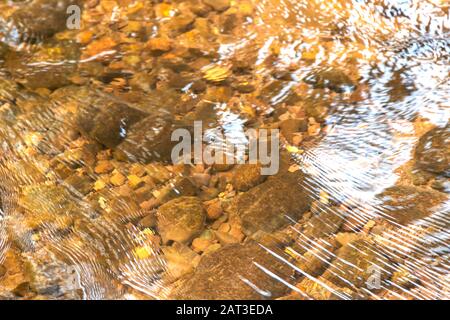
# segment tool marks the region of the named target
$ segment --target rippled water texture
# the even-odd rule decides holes
[[[0,299],[450,299],[450,126],[450,2],[446,0],[190,0],[168,1],[118,0],[0,1]],[[204,145],[221,139],[219,133],[242,143],[244,129],[280,129],[280,171],[273,177],[260,176],[260,164],[173,165],[170,160],[172,131],[181,128],[192,129],[194,120],[202,120],[207,134]],[[67,29],[67,9],[71,4],[81,8],[81,29]]]

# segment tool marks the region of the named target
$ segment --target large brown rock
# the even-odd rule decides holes
[[[170,201],[160,207],[157,213],[157,221],[158,229],[164,243],[171,241],[186,243],[190,242],[194,237],[200,234],[204,227],[206,216],[201,200],[196,197],[181,197]]]
[[[166,112],[162,111],[153,113],[148,117],[134,124],[129,130],[124,141],[116,148],[115,157],[119,160],[146,163],[153,161],[170,162],[172,149],[176,143],[171,141],[171,136],[176,127],[173,122],[171,115]]]
[[[303,214],[309,210],[312,200],[304,186],[304,175],[299,171],[292,173],[287,173],[276,176],[257,186],[238,197],[228,210],[232,214],[237,215],[240,219],[242,223],[244,233],[250,235],[258,231],[273,232],[278,230],[284,227],[293,221],[297,221]]]
[[[228,245],[212,253],[205,255],[201,260],[194,274],[187,280],[172,294],[171,298],[199,300],[214,299],[218,300],[241,299],[257,300],[268,299],[274,299],[284,295],[289,291],[288,287],[278,280],[264,272],[261,268],[265,268],[274,273],[281,278],[288,281],[290,276],[293,272],[291,268],[286,264],[279,260],[258,244],[254,242],[243,244],[236,244]]]
[[[329,236],[335,234],[340,228],[345,219],[344,214],[342,211],[335,207],[325,207],[318,214],[314,216],[304,225],[304,229],[302,230],[302,234],[304,238],[313,241],[316,239]]]

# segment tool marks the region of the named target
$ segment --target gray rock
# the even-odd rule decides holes
[[[158,229],[164,243],[166,243],[170,240],[183,243],[188,243],[196,236],[200,234],[203,230],[206,216],[201,200],[195,197],[181,197],[170,201],[163,205],[158,210],[157,215]]]
[[[260,230],[267,232],[274,232],[293,222],[290,219],[297,221],[303,214],[309,210],[312,200],[303,185],[305,176],[299,171],[293,173],[287,173],[276,176],[257,186],[238,197],[228,210],[232,214],[237,215],[241,220],[244,233],[250,235]]]
[[[211,299],[217,300],[238,299],[258,300],[267,299],[274,299],[285,295],[289,290],[289,288],[263,271],[261,267],[267,268],[278,276],[287,281],[292,273],[292,269],[286,264],[279,260],[255,242],[251,242],[244,244],[236,244],[228,245],[212,253],[203,256],[194,274],[181,285],[177,291],[173,293],[171,298],[180,299],[202,300]]]
[[[420,139],[415,151],[416,163],[417,167],[426,171],[439,174],[445,174],[446,176],[450,176],[450,125],[447,124],[447,126],[442,128],[436,128],[430,131]]]

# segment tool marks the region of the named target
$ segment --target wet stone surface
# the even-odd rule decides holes
[[[392,272],[388,258],[381,253],[373,244],[363,240],[357,240],[341,248],[336,251],[336,258],[322,276],[325,279],[340,287],[355,288],[368,287],[370,278],[374,273],[375,267],[379,273],[379,284],[390,278]]]
[[[247,299],[252,300],[273,299],[281,296],[288,291],[286,286],[267,275],[261,267],[269,268],[272,272],[276,272],[279,276],[289,280],[291,269],[277,259],[262,247],[256,243],[251,242],[244,244],[229,245],[213,253],[202,258],[193,277],[183,284],[174,298],[189,299]]]
[[[450,178],[450,126],[448,125],[442,128],[436,128],[430,131],[422,137],[419,141],[415,151],[416,164],[418,168],[434,173],[442,174]]]
[[[312,200],[310,198],[306,190],[301,188],[301,183],[305,177],[299,172],[295,173],[286,173],[272,178],[238,197],[229,210],[230,214],[237,215],[242,222],[244,232],[248,235],[250,235],[260,230],[267,232],[271,232],[276,231],[298,219],[308,210]],[[300,186],[293,190],[292,186]]]
[[[191,240],[203,230],[206,216],[200,199],[193,197],[183,197],[169,201],[158,209],[158,228],[164,242],[171,241],[169,240],[180,242],[187,242]]]
[[[80,0],[68,0],[58,1],[56,5],[52,0],[34,0],[29,3],[24,5],[15,12],[10,19],[10,27],[7,37],[14,41],[35,41],[47,38],[66,28],[67,14],[67,7],[71,5],[79,5],[83,2]],[[14,38],[18,36],[21,38]]]
[[[388,189],[378,196],[382,202],[381,206],[386,212],[386,216],[383,218],[402,225],[407,225],[417,220],[423,219],[429,216],[435,211],[436,207],[443,205],[444,201],[448,199],[446,195],[440,192],[415,187],[405,186],[396,186]]]

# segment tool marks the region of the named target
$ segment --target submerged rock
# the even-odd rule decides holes
[[[79,128],[84,134],[104,145],[110,148],[116,147],[126,136],[131,126],[147,115],[144,112],[129,106],[123,103],[118,103],[106,100],[96,102],[102,104],[99,105],[90,104],[79,109],[76,121]]]
[[[304,80],[307,84],[311,84],[315,88],[323,89],[326,88],[332,90],[336,92],[341,93],[352,91],[357,87],[350,78],[342,71],[338,69],[327,69],[323,70],[309,74]]]
[[[326,209],[313,217],[305,224],[304,229],[302,233],[305,238],[312,240],[323,237],[329,236],[336,233],[340,228],[345,218],[343,213],[336,208],[326,208]]]
[[[296,287],[301,291],[301,293],[295,292],[291,295],[291,299],[296,298],[302,300],[306,299],[325,300],[353,300],[358,298],[357,294],[351,290],[347,288],[342,288],[335,285],[331,282],[321,277],[317,279],[304,278]]]
[[[243,244],[236,244],[228,245],[212,253],[205,255],[201,260],[194,274],[185,282],[181,286],[177,291],[173,293],[171,298],[180,299],[202,300],[209,299],[219,300],[236,299],[244,299],[253,300],[272,299],[285,295],[289,289],[283,283],[264,272],[262,268],[265,268],[273,272],[282,279],[287,280],[292,273],[292,269],[286,264],[279,260],[255,242]]]
[[[7,270],[5,266],[1,265],[0,266],[0,278],[2,278],[7,272]]]
[[[443,174],[450,177],[450,125],[445,126],[447,127],[433,129],[426,134],[420,139],[415,151],[416,164],[418,168],[434,173]]]
[[[302,255],[298,257],[296,262],[296,266],[305,273],[310,275],[316,277],[322,274],[325,270],[333,256],[333,253],[335,248],[328,243],[328,242],[320,239],[317,243],[321,246],[320,247],[309,250]]]
[[[163,248],[164,258],[167,263],[167,272],[169,276],[176,279],[189,273],[192,272],[197,265],[199,261],[200,256],[192,250],[187,246],[183,244],[175,242],[172,246]]]
[[[388,189],[378,196],[378,198],[381,202],[381,207],[384,209],[387,219],[392,220],[402,225],[406,225],[416,220],[425,218],[432,214],[437,206],[447,199],[446,195],[437,191],[411,186],[396,186]]]
[[[235,169],[232,182],[234,187],[237,191],[246,191],[263,182],[266,177],[261,175],[261,171],[262,167],[260,165],[246,164],[238,165]]]
[[[293,173],[288,173],[277,176],[270,179],[238,197],[229,209],[230,213],[237,215],[241,220],[244,233],[250,235],[260,230],[267,232],[273,232],[282,228],[293,221],[297,221],[303,214],[309,210],[312,200],[303,185],[304,175],[300,171]]]
[[[0,42],[0,63],[1,63],[4,57],[8,51],[8,46],[5,44]]]
[[[292,144],[296,133],[301,132],[306,132],[308,128],[308,123],[306,119],[289,119],[282,121],[280,124],[280,129],[282,134],[286,139],[288,142]]]
[[[173,123],[172,116],[163,111],[161,112],[157,112],[130,127],[123,142],[118,146],[115,152],[115,157],[119,160],[146,163],[153,161],[161,161],[166,162],[171,160],[171,155],[172,149],[176,143],[171,141],[172,132],[176,129]]]
[[[26,210],[26,224],[33,229],[38,228],[47,223],[47,229],[49,224],[53,224],[56,229],[63,229],[69,227],[73,221],[73,216],[77,213],[78,209],[76,199],[73,198],[66,188],[60,186],[44,185],[34,185],[25,187],[22,194],[17,201],[19,205]]]
[[[76,5],[80,6],[82,2],[81,0],[61,0],[57,1],[51,0],[35,0],[30,3],[23,6],[13,13],[8,22],[7,38],[12,41],[20,42],[23,41],[34,41],[44,39],[52,36],[56,33],[65,30],[68,17],[67,8],[71,5]]]
[[[300,100],[300,97],[295,93],[294,88],[293,82],[290,82],[278,80],[274,80],[263,88],[262,88],[260,93],[258,97],[260,99],[264,102],[268,104],[273,106],[277,106],[283,103],[285,103],[289,105],[293,105]]]
[[[29,89],[46,88],[52,90],[66,86],[71,84],[70,77],[75,73],[77,66],[76,62],[79,57],[79,46],[74,42],[64,42],[57,45],[46,45],[33,52],[20,52],[10,51],[5,56],[5,67],[11,74],[14,79]]]
[[[183,243],[190,242],[195,237],[200,234],[203,229],[206,218],[206,214],[203,208],[201,200],[195,197],[181,197],[168,202],[158,209],[157,217],[158,221],[158,229],[164,243],[165,243],[171,240]]]
[[[19,204],[26,209],[31,212],[43,213],[47,212],[58,213],[64,213],[72,211],[75,207],[74,202],[70,194],[64,187],[48,185],[32,185],[24,188],[22,196],[19,199]]]
[[[370,290],[375,289],[371,286],[377,284],[371,282],[372,279],[382,285],[385,280],[389,278],[392,272],[388,258],[384,256],[376,246],[367,240],[357,240],[336,250],[336,258],[322,276],[326,280],[330,281],[335,285],[344,288],[359,288],[364,287]],[[374,280],[373,275],[380,276]]]
[[[230,7],[231,3],[231,1],[229,0],[203,0],[204,3],[212,7],[214,10],[219,11],[224,11]]]

